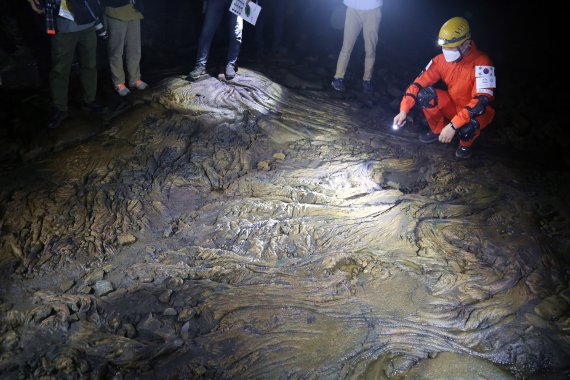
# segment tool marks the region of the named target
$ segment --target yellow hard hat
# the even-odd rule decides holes
[[[459,46],[471,36],[470,29],[468,21],[464,18],[460,17],[454,17],[445,22],[442,26],[439,32],[438,39],[438,45],[443,46],[441,47],[451,48]]]

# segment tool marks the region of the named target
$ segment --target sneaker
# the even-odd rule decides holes
[[[423,143],[432,143],[438,141],[439,137],[439,134],[437,134],[433,133],[431,130],[425,133],[421,134],[420,133],[419,140]]]
[[[192,80],[196,80],[200,78],[202,76],[207,74],[206,67],[202,65],[197,65],[189,74],[189,78]]]
[[[130,90],[126,87],[124,83],[120,83],[115,85],[114,84],[114,88],[117,93],[121,96],[125,96],[129,94],[130,92]]]
[[[363,93],[368,94],[372,94],[374,90],[372,85],[371,81],[368,81],[364,80],[362,85],[362,89]]]
[[[140,79],[129,83],[129,88],[133,89],[142,90],[146,89],[148,86],[148,84]]]
[[[229,62],[226,66],[224,75],[226,80],[232,80],[236,75],[236,70],[234,65],[230,63]]]
[[[81,110],[92,112],[98,114],[103,114],[107,113],[108,109],[107,107],[95,101],[88,103],[84,101],[83,101],[81,105]]]
[[[468,147],[464,147],[460,145],[459,145],[455,153],[456,157],[462,159],[467,159],[471,157],[472,153],[472,149]]]
[[[334,79],[331,83],[331,85],[335,90],[340,91],[345,91],[346,89],[343,78],[334,78]]]
[[[52,113],[48,122],[47,127],[47,128],[52,129],[58,128],[60,125],[68,116],[67,112],[59,110],[60,109],[55,108]]]

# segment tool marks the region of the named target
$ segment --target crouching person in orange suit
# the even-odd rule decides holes
[[[460,142],[455,154],[459,158],[469,158],[472,154],[472,144],[493,119],[496,112],[490,104],[494,99],[494,91],[496,87],[495,69],[489,56],[478,49],[471,37],[470,28],[466,18],[454,17],[442,25],[439,34],[438,43],[442,48],[442,53],[433,58],[426,67],[407,89],[400,105],[400,113],[394,117],[394,125],[400,127],[405,124],[408,113],[416,105],[422,109],[431,130],[419,136],[422,143],[431,143],[439,140],[442,143],[450,143],[457,133]],[[447,90],[437,89],[432,86],[441,81],[447,86]]]

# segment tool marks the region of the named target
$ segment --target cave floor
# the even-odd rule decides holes
[[[425,128],[417,117],[397,132],[390,128],[395,112],[389,84],[368,98],[354,89],[342,95],[325,89],[326,85],[283,70],[270,72],[242,67],[232,82],[214,74],[191,84],[179,72],[165,75],[146,91],[114,102],[112,114],[100,119],[76,112],[57,130],[38,132],[5,148],[21,159],[4,161],[0,175],[0,268],[4,277],[0,289],[0,378],[175,378],[425,379],[444,378],[567,378],[570,353],[570,327],[568,171],[541,166],[523,155],[513,155],[496,134],[483,135],[471,160],[458,160],[454,155],[456,144],[422,144],[417,137]],[[21,103],[22,109],[33,111],[46,106],[41,96],[31,96]],[[34,128],[35,113],[20,117],[21,128]]]

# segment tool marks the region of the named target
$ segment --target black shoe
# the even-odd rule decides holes
[[[234,65],[230,63],[229,62],[226,66],[224,75],[226,80],[232,80],[236,75],[236,70]]]
[[[67,112],[62,111],[56,108],[52,113],[49,120],[47,124],[47,128],[52,129],[58,128],[60,125],[68,116]]]
[[[331,85],[336,91],[343,92],[346,90],[346,87],[344,83],[344,79],[342,78],[334,78],[332,82],[331,81]]]
[[[432,143],[438,141],[439,137],[439,135],[434,133],[431,130],[427,132],[422,134],[419,136],[419,140],[423,143]]]
[[[373,86],[371,82],[372,81],[365,81],[367,80],[363,81],[362,88],[363,93],[369,95],[373,94],[374,90]]]
[[[464,147],[460,145],[459,145],[455,153],[456,157],[462,159],[467,159],[471,157],[472,153],[472,149],[468,147]]]
[[[81,110],[92,112],[98,114],[104,114],[108,112],[108,108],[105,106],[95,101],[88,103],[84,101],[83,101],[81,105]]]

